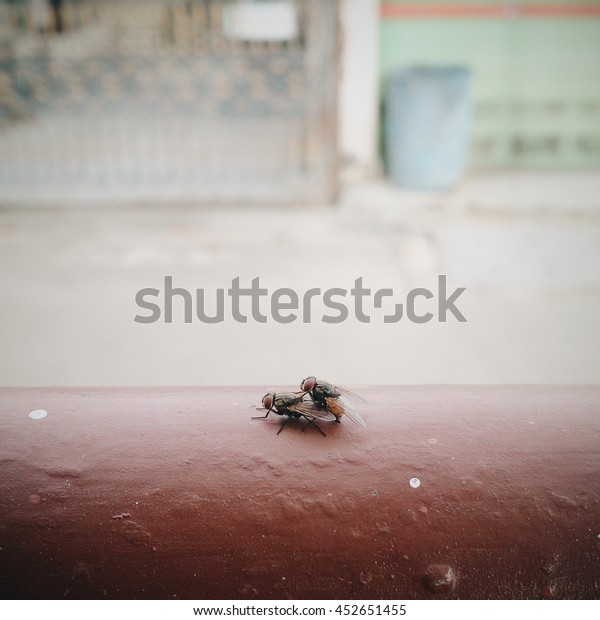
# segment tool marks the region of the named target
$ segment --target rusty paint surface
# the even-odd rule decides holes
[[[279,419],[249,420],[266,388],[63,389],[0,389],[0,595],[4,598],[297,598],[301,599],[522,598],[599,598],[600,587],[600,387],[438,387],[358,388],[370,403],[360,410],[368,426],[365,430],[348,422],[325,425],[326,439],[313,429],[303,433],[304,420],[292,421],[278,437]],[[34,409],[48,412],[42,419],[28,417]]]

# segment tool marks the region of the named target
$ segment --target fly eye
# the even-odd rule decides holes
[[[270,410],[273,404],[273,394],[269,393],[262,398],[262,403],[264,408],[268,410]]]
[[[305,379],[304,379],[301,384],[301,389],[305,391],[311,391],[314,387],[316,383],[316,378],[314,377],[309,377]]]

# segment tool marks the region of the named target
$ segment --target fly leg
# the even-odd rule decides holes
[[[278,432],[277,433],[278,436],[287,424],[291,418],[289,417],[288,416],[282,424]]]
[[[266,419],[271,411],[272,410],[268,410],[266,414],[267,415],[261,416],[254,416],[250,418],[252,419],[257,419],[262,420]]]
[[[326,433],[316,424],[314,419],[305,418],[308,420],[308,424],[304,427],[303,432],[304,433],[310,426],[314,426],[324,437],[327,437]]]
[[[313,403],[317,404],[317,402],[315,398],[312,393],[313,392],[307,391],[309,392],[304,392],[303,397],[307,395],[308,395]]]

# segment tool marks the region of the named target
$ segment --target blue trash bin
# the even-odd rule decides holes
[[[460,180],[467,163],[472,112],[472,72],[468,67],[449,66],[406,67],[392,74],[387,84],[386,95],[384,143],[388,174],[394,184],[412,189],[435,190],[449,188]]]

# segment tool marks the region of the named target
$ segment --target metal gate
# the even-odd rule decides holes
[[[0,202],[79,201],[184,201],[261,203],[330,201],[334,198],[336,185],[335,98],[337,75],[337,2],[314,0],[63,0],[0,0]]]

